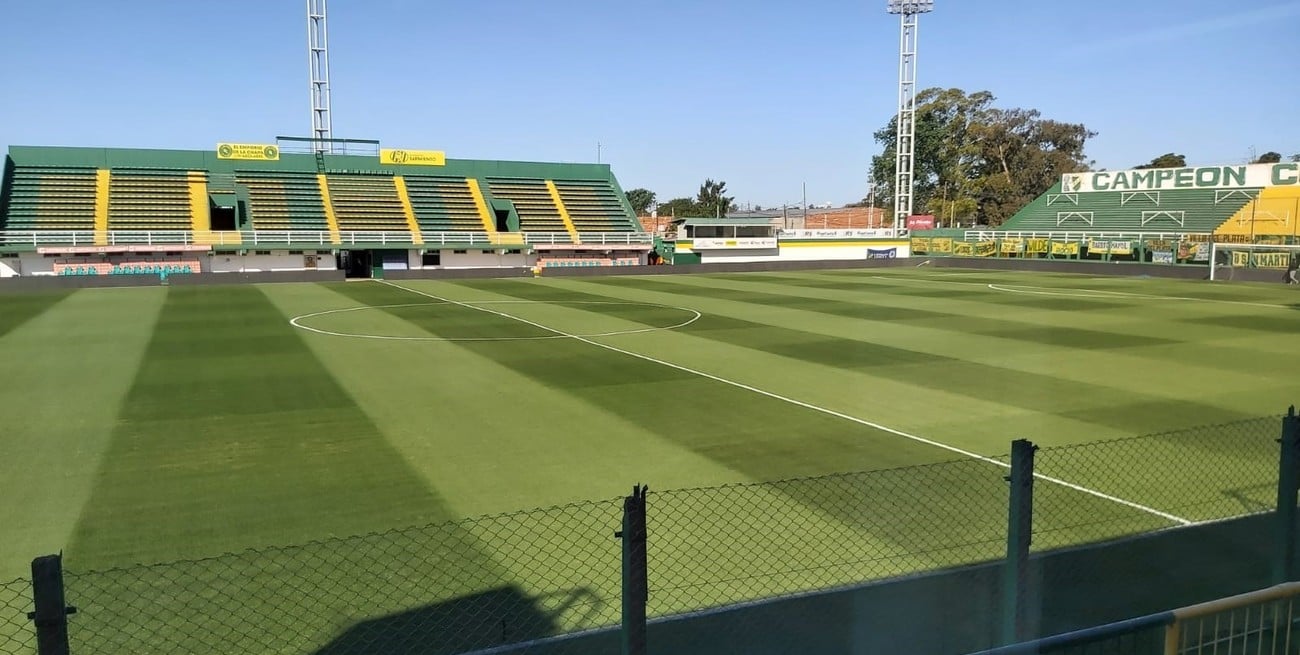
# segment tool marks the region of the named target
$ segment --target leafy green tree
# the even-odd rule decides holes
[[[695,200],[698,210],[702,216],[710,216],[725,217],[731,211],[735,211],[734,197],[726,196],[726,182],[707,179],[700,187]]]
[[[692,198],[674,198],[666,203],[661,203],[658,208],[659,216],[696,217],[701,216],[702,212]]]
[[[1273,151],[1264,153],[1251,163],[1258,164],[1269,164],[1281,162],[1282,156],[1280,153]]]
[[[626,192],[626,197],[634,212],[638,215],[644,215],[649,214],[656,197],[654,193],[644,188],[637,188]]]
[[[1150,163],[1135,166],[1136,169],[1173,168],[1179,168],[1187,166],[1185,156],[1181,154],[1167,153],[1154,158]]]
[[[923,210],[945,218],[976,220],[997,226],[1054,183],[1061,174],[1084,170],[1089,164],[1083,153],[1086,140],[1096,135],[1084,126],[1043,118],[1038,110],[995,108],[995,97],[987,91],[968,93],[960,89],[931,89],[918,93],[914,148],[913,208],[918,213]],[[892,207],[896,168],[896,117],[874,135],[885,151],[873,159],[873,179],[877,206]]]

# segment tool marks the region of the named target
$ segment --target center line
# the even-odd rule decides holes
[[[1008,463],[954,446],[916,435],[830,409],[812,404],[708,373],[569,333],[519,317],[492,309],[454,300],[403,286],[384,280],[375,280],[382,284],[432,299],[491,314],[524,323],[549,332],[614,352],[681,371],[794,405],[945,450],[1007,469],[1011,468]],[[1147,513],[1184,526],[1191,525],[1195,522],[1163,511],[1053,477],[1035,473],[1035,478]]]

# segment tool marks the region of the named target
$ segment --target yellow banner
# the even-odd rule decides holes
[[[930,248],[932,253],[953,253],[953,239],[950,237],[932,237],[930,241]]]
[[[930,239],[925,237],[912,237],[910,247],[913,254],[923,254],[929,252]]]
[[[997,242],[989,240],[991,241],[980,241],[974,244],[974,254],[981,257],[994,255],[997,250]]]
[[[1004,254],[1016,254],[1024,251],[1024,240],[1016,238],[1017,239],[1003,239],[1000,245],[1000,252]]]
[[[280,154],[278,146],[267,144],[251,144],[217,143],[217,159],[275,161],[280,160]]]
[[[963,256],[969,256],[973,255],[973,246],[971,243],[962,241],[957,241],[952,243],[952,251],[954,255]]]
[[[1053,242],[1051,245],[1051,255],[1074,256],[1079,254],[1080,248],[1079,243],[1075,242],[1062,243],[1060,242]]]
[[[1281,252],[1251,253],[1243,251],[1232,251],[1232,266],[1247,266],[1248,262],[1252,262],[1253,266],[1259,268],[1287,268],[1289,261],[1289,253]]]
[[[403,165],[446,166],[446,161],[445,151],[438,151],[393,149],[380,149],[380,164]]]
[[[1025,252],[1033,254],[1044,254],[1050,251],[1050,240],[1040,238],[1026,239],[1026,247]]]

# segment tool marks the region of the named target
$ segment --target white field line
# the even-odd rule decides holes
[[[1191,297],[1136,293],[1131,292],[1083,288],[1077,287],[1047,287],[1023,285],[992,284],[980,282],[916,278],[910,278],[901,276],[871,275],[870,278],[898,282],[910,282],[926,284],[941,284],[985,287],[999,292],[1069,297],[1096,298],[1110,297],[1157,300],[1184,301],[1218,304],[1237,305],[1277,309],[1294,310],[1292,305]]]
[[[598,301],[562,301],[558,303],[546,303],[542,301],[520,300],[494,300],[460,304],[544,304],[623,305],[657,307],[679,310],[694,315],[685,321],[669,326],[616,331],[579,335],[552,334],[544,336],[516,337],[437,337],[382,335],[332,331],[307,325],[304,321],[315,317],[369,310],[449,304],[449,301],[426,303],[407,303],[376,306],[368,305],[322,311],[295,316],[289,321],[294,327],[319,334],[330,336],[378,340],[407,341],[481,342],[506,341],[549,340],[570,338],[574,336],[591,337],[603,337],[671,330],[687,326],[701,318],[701,313],[692,309],[640,302]]]
[[[432,299],[453,304],[520,322],[597,347],[708,379],[760,395],[881,431],[1007,469],[1011,468],[1008,463],[954,446],[916,435],[834,410],[809,403],[691,368],[568,333],[525,319],[491,309],[449,299],[425,292],[401,286],[391,282],[379,280],[383,284]],[[1153,515],[1183,526],[1192,525],[1193,521],[1150,507],[1050,476],[1034,473],[1035,478]]]
[[[1289,306],[1277,304],[1177,296],[1169,296],[1118,291],[1078,288],[1060,287],[1044,287],[1021,285],[1008,285],[988,284],[987,288],[1003,292],[1036,295],[1103,298],[1110,297],[1158,300],[1184,301],[1284,309],[1293,309]],[[1077,293],[1068,293],[1072,291]]]

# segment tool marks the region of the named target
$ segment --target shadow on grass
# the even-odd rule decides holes
[[[600,600],[591,590],[581,589],[533,598],[517,587],[507,586],[357,623],[319,650],[315,655],[359,655],[375,653],[390,655],[446,655],[535,640],[554,635],[561,631],[559,616],[567,611],[580,611],[582,605],[599,604]]]

